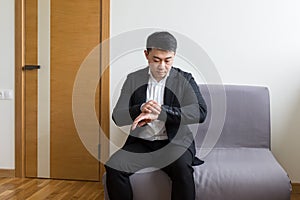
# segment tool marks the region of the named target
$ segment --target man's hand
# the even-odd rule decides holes
[[[141,127],[148,123],[153,121],[157,119],[158,118],[158,114],[148,113],[142,112],[134,121],[131,128],[133,131],[137,126],[140,127]]]
[[[141,111],[144,113],[151,113],[157,115],[159,115],[161,111],[161,105],[159,105],[156,101],[152,100],[151,100],[147,102],[141,107]]]
[[[161,105],[159,105],[156,101],[152,100],[151,100],[147,102],[143,104],[143,105],[141,108],[142,113],[135,119],[132,125],[131,129],[134,130],[137,126],[140,127],[144,126],[144,125],[153,121],[157,119],[161,111]]]

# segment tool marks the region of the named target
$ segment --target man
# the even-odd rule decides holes
[[[111,200],[131,200],[133,197],[129,177],[131,175],[139,170],[149,167],[153,167],[158,168],[166,172],[172,181],[172,192],[171,196],[172,200],[195,200],[195,192],[192,166],[201,164],[204,162],[195,157],[195,146],[192,133],[187,126],[189,124],[203,122],[206,116],[206,106],[198,87],[192,76],[192,75],[172,66],[176,52],[177,42],[174,36],[167,32],[155,32],[147,38],[146,49],[144,53],[148,63],[148,67],[129,74],[126,79],[122,88],[121,93],[112,115],[114,122],[119,126],[132,125],[130,133],[123,147],[112,156],[106,164],[108,193]]]

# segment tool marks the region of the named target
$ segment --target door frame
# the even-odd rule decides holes
[[[21,178],[25,177],[25,114],[24,109],[25,105],[24,100],[24,73],[22,69],[25,63],[25,32],[24,28],[25,23],[24,0],[15,0],[15,176]],[[103,66],[103,63],[109,63],[109,46],[105,49],[101,49],[100,64],[103,71],[101,76],[100,85],[100,119],[100,124],[102,129],[109,139],[110,109],[109,111],[110,99],[110,72],[109,67]],[[100,29],[100,42],[110,38],[110,0],[100,0],[101,12],[100,20],[101,24]],[[102,176],[105,170],[104,166],[101,163],[100,168],[100,176],[99,180],[102,181]],[[108,156],[109,151],[109,147],[105,146],[105,152]]]

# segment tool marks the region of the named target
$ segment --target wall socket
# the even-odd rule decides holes
[[[12,100],[13,98],[13,91],[8,89],[0,89],[0,100]]]

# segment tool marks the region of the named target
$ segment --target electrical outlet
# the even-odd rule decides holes
[[[8,89],[4,89],[6,90],[0,90],[0,100],[12,100],[13,98],[13,91]]]
[[[10,100],[14,99],[13,98],[13,91],[11,90],[6,90],[4,93],[5,99]]]

